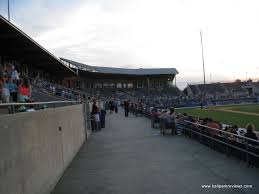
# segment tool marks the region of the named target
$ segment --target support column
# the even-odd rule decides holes
[[[81,89],[85,89],[85,81],[86,80],[82,79],[80,81],[80,87]]]
[[[25,66],[26,70],[25,71],[26,73],[25,74],[27,78],[29,75],[29,68],[27,64]]]
[[[0,70],[3,68],[4,60],[3,56],[0,56]]]

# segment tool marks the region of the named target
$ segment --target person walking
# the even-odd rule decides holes
[[[110,114],[112,114],[114,110],[114,104],[113,100],[111,100],[109,101],[110,109]]]
[[[118,113],[118,103],[117,98],[114,102],[114,107],[115,113]]]
[[[128,117],[129,109],[129,104],[128,100],[125,100],[124,102],[125,116],[126,117]]]

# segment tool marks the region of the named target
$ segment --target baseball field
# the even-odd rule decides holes
[[[177,109],[176,112],[185,113],[189,114],[190,115],[202,118],[211,118],[214,120],[219,121],[225,124],[237,125],[240,127],[245,127],[247,123],[252,123],[256,126],[256,130],[259,131],[259,104],[252,104],[248,105],[237,105],[227,106],[213,107],[205,109],[195,108],[187,108]]]

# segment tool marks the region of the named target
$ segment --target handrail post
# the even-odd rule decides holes
[[[214,142],[213,135],[211,138],[211,149],[213,149]]]
[[[229,148],[228,143],[229,145],[228,139],[228,135],[227,134],[225,135],[226,141],[226,153],[228,157],[229,155]]]
[[[15,112],[15,106],[13,104],[11,107],[11,114],[14,114]]]
[[[199,141],[201,144],[202,140],[201,135],[202,131],[201,127],[200,129],[199,127]]]

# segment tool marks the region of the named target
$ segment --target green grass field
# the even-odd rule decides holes
[[[259,114],[259,105],[242,105],[240,106],[236,106],[228,107],[232,110],[240,111],[242,112],[255,113]],[[222,108],[224,108],[223,106]]]
[[[222,123],[234,125],[235,124],[241,127],[245,127],[247,123],[253,123],[256,127],[258,132],[259,130],[259,105],[237,105],[233,106],[226,106],[206,109],[202,109],[196,108],[195,109],[191,108],[181,109],[177,109],[176,112],[185,113],[189,115],[196,116],[202,118],[211,118],[214,120],[222,122]],[[243,113],[229,112],[225,112],[229,110],[232,111],[239,111]],[[248,115],[250,114],[255,114],[253,115]]]

